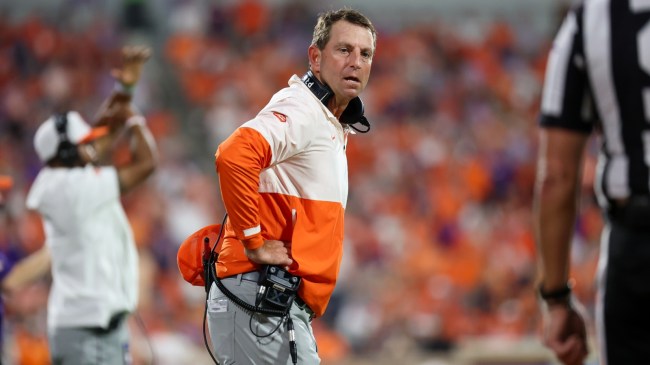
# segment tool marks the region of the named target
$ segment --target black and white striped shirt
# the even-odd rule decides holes
[[[650,195],[650,0],[585,0],[583,4],[571,10],[565,19],[555,39],[549,57],[542,101],[540,123],[542,127],[560,127],[583,133],[589,133],[596,128],[602,130],[603,144],[598,163],[596,189],[601,205],[609,199],[625,198],[634,195]]]

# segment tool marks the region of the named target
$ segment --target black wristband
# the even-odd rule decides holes
[[[571,286],[567,282],[561,287],[553,290],[545,291],[542,283],[539,287],[539,294],[542,299],[547,302],[552,303],[564,302],[568,300],[572,290]]]

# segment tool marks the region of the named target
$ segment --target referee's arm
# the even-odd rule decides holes
[[[554,127],[540,128],[537,172],[534,196],[534,225],[540,260],[540,273],[542,289],[546,291],[552,291],[565,286],[569,277],[570,263],[570,250],[578,206],[586,143],[589,135],[567,129]]]

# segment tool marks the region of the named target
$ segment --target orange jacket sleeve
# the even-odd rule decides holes
[[[216,168],[221,189],[222,198],[232,227],[238,239],[242,240],[247,249],[255,249],[263,245],[263,239],[260,234],[261,230],[259,212],[259,204],[260,196],[258,191],[259,187],[260,171],[269,166],[272,156],[271,148],[268,143],[260,133],[252,128],[240,127],[218,147],[215,157]]]

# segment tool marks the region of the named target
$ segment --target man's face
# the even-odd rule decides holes
[[[374,52],[372,35],[369,29],[344,21],[338,21],[332,25],[330,38],[324,49],[316,52],[311,63],[313,71],[320,75],[321,81],[328,85],[333,91],[338,101],[348,102],[359,95],[366,87],[369,77]]]

